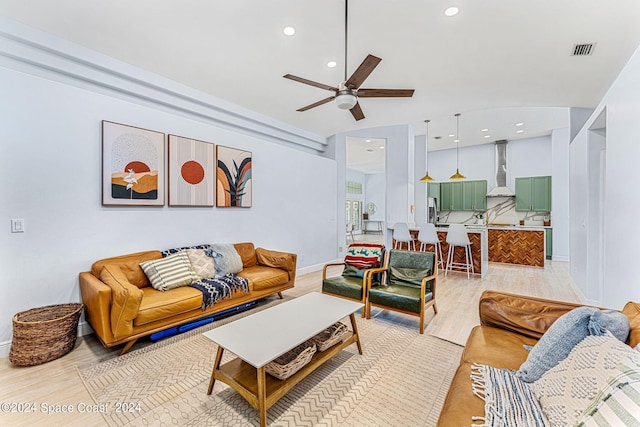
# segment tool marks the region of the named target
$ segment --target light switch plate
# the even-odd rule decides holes
[[[24,219],[11,219],[11,229],[12,233],[23,233],[25,232],[25,228]]]

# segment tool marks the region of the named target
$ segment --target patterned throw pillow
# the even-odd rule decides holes
[[[215,277],[218,278],[222,277],[228,274],[236,274],[242,271],[243,267],[242,259],[235,248],[233,244],[212,244],[205,251],[206,254],[214,259],[215,268],[216,272]]]
[[[194,271],[198,277],[198,279],[209,278],[214,278],[216,273],[214,259],[206,254],[204,249],[188,249],[184,252],[186,252],[191,264]]]
[[[361,269],[380,267],[384,246],[379,244],[355,243],[349,245],[345,258],[345,264]]]
[[[587,409],[583,416],[577,424],[577,427],[616,426],[623,426],[640,425],[640,366],[633,366],[619,365],[616,369],[617,374],[610,378],[605,388],[600,392],[598,396]]]
[[[199,245],[196,245],[185,247],[172,248],[163,250],[162,253],[163,257],[166,257],[188,249],[206,249],[210,246],[207,244],[203,244]]]
[[[622,363],[632,366],[640,364],[640,353],[635,351],[608,332],[605,336],[588,336],[578,344],[574,348],[566,358],[544,374],[541,378],[533,383],[532,389],[538,400],[551,426],[556,427],[574,425],[598,394],[607,384],[610,377],[616,373],[617,366]]]
[[[150,281],[153,288],[159,290],[164,291],[186,285],[190,284],[199,278],[193,270],[186,251],[182,251],[161,259],[148,261],[139,264]]]

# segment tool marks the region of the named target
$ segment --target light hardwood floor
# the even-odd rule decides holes
[[[0,359],[0,402],[3,406],[0,412],[0,426],[101,426],[106,424],[98,413],[79,412],[83,406],[93,404],[93,400],[85,388],[75,367],[99,362],[116,356],[118,350],[105,350],[94,336],[79,337],[75,350],[64,357],[39,366],[24,368],[13,367],[7,358]],[[571,287],[568,272],[568,263],[548,261],[545,268],[536,268],[491,264],[487,275],[483,278],[467,279],[466,274],[454,273],[448,275],[440,274],[437,279],[437,303],[439,312],[436,316],[430,308],[425,319],[426,333],[463,345],[471,329],[479,323],[477,311],[478,299],[483,290],[490,289],[573,302],[580,302]],[[298,276],[295,288],[284,293],[294,296],[321,289],[321,271]],[[29,409],[36,409],[31,413],[6,413],[6,403],[27,404]],[[69,405],[73,413],[45,413],[50,405],[54,406],[53,410],[62,410],[64,405]],[[372,316],[386,316],[388,312],[372,308]],[[416,335],[418,331],[418,318],[407,317],[415,319]],[[357,317],[358,322],[367,321]],[[336,269],[332,273],[340,273]]]

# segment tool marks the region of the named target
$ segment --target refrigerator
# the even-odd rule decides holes
[[[432,197],[428,197],[427,200],[427,204],[426,221],[430,223],[436,224],[438,215],[437,200],[437,199]]]

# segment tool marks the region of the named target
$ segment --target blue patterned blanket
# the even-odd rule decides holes
[[[249,291],[248,280],[230,273],[219,278],[205,278],[188,285],[203,292],[203,300],[202,309],[203,311],[212,306],[221,299],[228,298],[232,296],[233,291],[241,290],[248,294]]]

